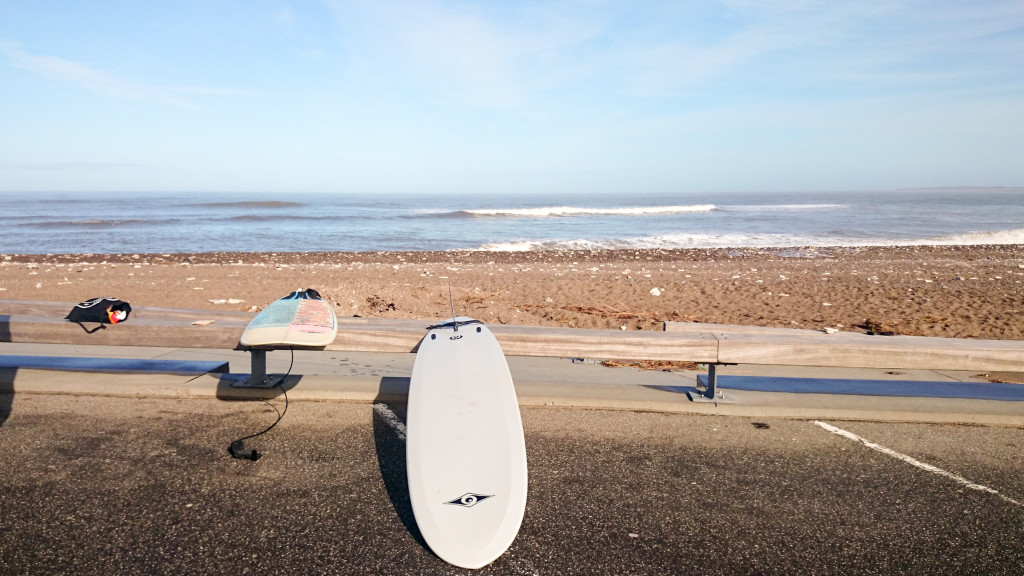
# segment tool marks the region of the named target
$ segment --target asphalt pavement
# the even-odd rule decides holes
[[[280,389],[258,395],[235,394],[230,379],[214,376],[66,373],[37,370],[7,371],[0,382],[0,574],[926,574],[1024,574],[1024,430],[1021,403],[962,401],[913,403],[844,396],[811,399],[761,393],[739,396],[737,404],[695,407],[677,389],[691,384],[694,374],[611,369],[564,359],[510,359],[521,400],[529,463],[529,499],[522,529],[507,553],[486,568],[473,572],[450,566],[432,554],[415,529],[405,485],[402,388],[411,368],[411,355],[299,354],[288,384],[287,412],[274,429],[245,443],[263,454],[258,461],[232,459],[227,449],[232,440],[263,430],[287,407]],[[271,356],[270,371],[287,371],[288,352]],[[51,353],[91,355],[118,351],[62,348]],[[182,351],[131,349],[155,357],[174,357]],[[232,373],[246,369],[245,355],[231,356]],[[935,373],[888,376],[936,378]],[[8,343],[0,353],[23,353]],[[203,352],[192,350],[188,357],[207,360]]]

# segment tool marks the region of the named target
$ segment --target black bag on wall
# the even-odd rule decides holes
[[[74,322],[96,322],[108,324],[114,324],[126,320],[131,311],[131,304],[115,298],[99,297],[77,304],[65,318]]]

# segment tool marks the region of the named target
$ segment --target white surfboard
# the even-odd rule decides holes
[[[248,347],[275,347],[294,346],[321,347],[333,342],[337,333],[336,317],[329,303],[324,301],[314,289],[296,291],[292,294],[271,303],[252,320],[240,338],[240,345]]]
[[[523,519],[527,496],[527,466],[524,436],[519,408],[508,365],[496,339],[487,327],[472,318],[457,317],[431,328],[419,347],[412,372],[408,398],[406,462],[411,503],[416,522],[425,541],[438,557],[456,566],[474,569],[487,565],[504,553],[515,539]]]

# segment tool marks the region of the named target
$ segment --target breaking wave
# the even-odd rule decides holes
[[[527,218],[567,217],[576,216],[637,216],[703,212],[711,212],[717,208],[711,204],[701,204],[697,205],[659,206],[639,207],[601,208],[566,206],[557,206],[530,208],[507,208],[462,210],[451,212],[433,213],[429,215],[441,217],[494,217]]]

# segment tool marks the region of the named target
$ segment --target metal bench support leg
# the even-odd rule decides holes
[[[266,350],[251,349],[250,351],[251,357],[251,374],[250,378],[253,383],[257,383],[262,381],[267,377],[266,368]]]
[[[688,393],[692,402],[713,403],[735,403],[736,401],[734,397],[721,393],[717,388],[717,364],[708,364],[708,371],[704,394],[696,390]]]
[[[234,382],[231,386],[235,388],[272,388],[277,384],[277,380],[268,376],[267,371],[267,362],[266,358],[267,350],[263,349],[248,349],[251,356],[251,368],[250,377],[244,380]]]
[[[708,367],[708,373],[706,387],[706,395],[710,398],[715,398],[717,390],[717,364],[710,364]]]

